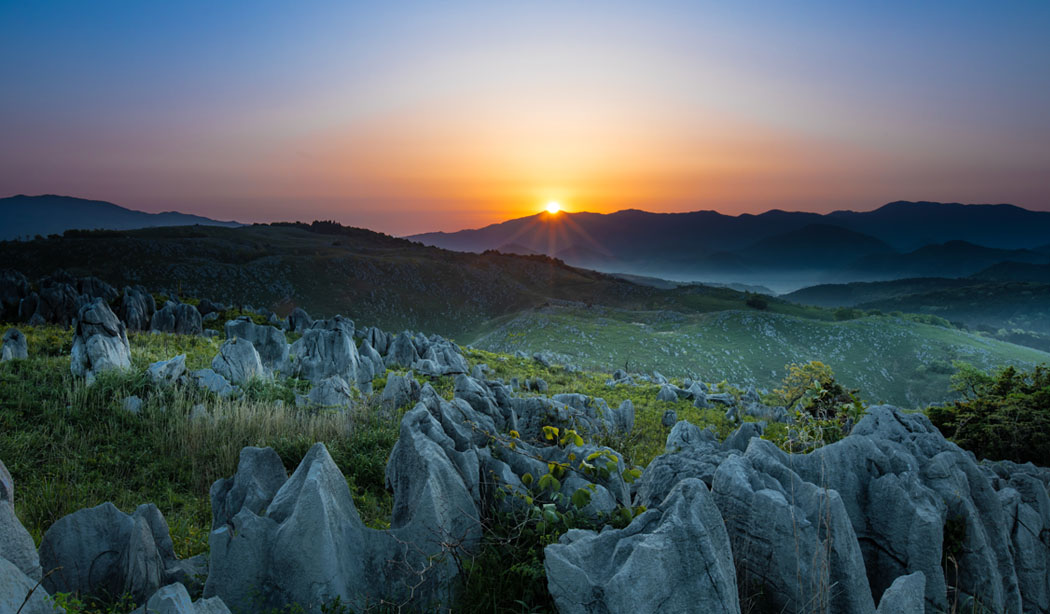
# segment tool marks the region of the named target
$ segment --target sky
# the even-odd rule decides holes
[[[779,209],[819,211],[872,209],[894,200],[1013,204],[1050,211],[1050,3],[1041,1],[717,2],[319,2],[30,2],[0,1],[0,196],[53,193],[104,200],[144,211],[174,210],[242,221],[333,219],[398,235],[478,226],[539,212],[552,199],[571,211],[714,209],[731,214]]]

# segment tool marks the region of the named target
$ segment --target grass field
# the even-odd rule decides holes
[[[921,323],[902,317],[882,315],[835,321],[754,310],[731,310],[690,315],[671,311],[645,311],[551,306],[495,321],[474,340],[472,346],[498,352],[550,352],[560,360],[590,369],[609,370],[626,366],[633,371],[657,370],[666,375],[771,387],[785,375],[785,364],[818,360],[830,365],[844,384],[861,390],[868,402],[890,402],[913,409],[948,398],[952,361],[965,361],[985,370],[1008,364],[1027,367],[1050,362],[1050,354],[951,328]]]

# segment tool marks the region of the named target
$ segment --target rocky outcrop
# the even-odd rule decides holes
[[[0,460],[0,558],[9,561],[31,580],[36,581],[41,578],[41,569],[39,559],[33,539],[15,515],[14,508],[14,481],[6,466]]]
[[[395,410],[419,401],[420,395],[420,385],[409,375],[390,374],[387,379],[386,384],[378,400],[379,405],[389,410]]]
[[[65,325],[69,324],[77,315],[82,306],[91,301],[89,297],[81,295],[72,284],[46,278],[41,283],[36,302],[36,307],[34,315],[40,322]]]
[[[193,602],[185,586],[180,583],[173,583],[159,589],[149,598],[143,606],[133,611],[132,614],[231,614],[229,610],[220,598],[214,597]]]
[[[130,369],[130,347],[125,327],[102,299],[97,299],[82,307],[78,313],[74,325],[73,342],[70,367],[74,376],[87,378],[89,384],[99,372],[114,369]]]
[[[120,317],[129,330],[138,331],[149,330],[154,315],[156,311],[156,303],[154,297],[142,286],[126,286],[123,291],[120,309]]]
[[[287,321],[289,332],[301,333],[310,328],[314,322],[307,312],[300,307],[296,307],[288,316]]]
[[[736,614],[740,612],[733,558],[726,529],[713,497],[704,483],[694,478],[680,481],[660,505],[644,512],[625,529],[596,531],[571,530],[544,551],[548,587],[561,614],[695,612]]]
[[[169,333],[185,335],[201,335],[203,331],[203,322],[201,314],[193,305],[168,301],[164,306],[153,314],[150,325],[150,330],[156,332]]]
[[[151,382],[155,385],[163,387],[171,387],[182,381],[187,371],[186,366],[186,354],[181,354],[165,361],[159,361],[151,364],[147,370],[147,375]]]
[[[215,356],[212,362],[212,370],[229,382],[240,384],[247,382],[255,378],[265,378],[268,374],[262,364],[259,354],[249,340],[233,338],[224,342],[220,348],[219,354]]]
[[[23,360],[28,358],[28,346],[26,338],[22,332],[15,328],[10,328],[4,333],[0,347],[0,362],[4,362],[12,360]]]
[[[331,376],[314,384],[307,395],[298,397],[297,401],[300,406],[321,409],[348,410],[352,404],[354,399],[353,391],[348,382],[339,376]]]
[[[168,582],[170,568],[175,566],[176,560],[167,525],[158,509],[152,505],[141,505],[130,515],[123,513],[109,502],[92,508],[83,509],[60,519],[46,532],[40,546],[40,564],[49,572],[42,584],[50,593],[69,592],[85,596],[112,598],[128,593],[140,603]]]
[[[338,317],[331,320],[320,320],[315,322],[311,328],[305,331],[300,339],[293,343],[290,352],[294,358],[285,369],[288,374],[316,382],[332,376],[338,376],[348,382],[357,382],[358,378],[359,356],[353,340],[353,322]]]
[[[227,339],[243,339],[249,341],[258,352],[263,365],[268,370],[273,371],[285,364],[289,355],[289,345],[283,331],[272,326],[255,324],[248,316],[242,316],[236,319],[226,322],[224,328]]]
[[[29,577],[13,563],[0,556],[0,612],[15,614],[54,614],[56,611],[47,592],[37,585],[37,581]]]
[[[28,279],[20,272],[9,269],[0,270],[0,317],[8,321],[15,319],[18,314],[19,303],[30,294],[30,287]]]

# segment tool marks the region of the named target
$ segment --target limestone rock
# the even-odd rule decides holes
[[[923,614],[925,610],[925,575],[920,570],[911,574],[897,578],[883,594],[877,609],[877,614]]]
[[[293,375],[316,382],[334,375],[342,378],[349,383],[356,383],[358,379],[359,356],[353,340],[353,323],[340,317],[331,320],[315,322],[312,327],[304,332],[302,337],[293,344],[290,352],[295,358],[291,365],[283,370]]]
[[[92,508],[83,509],[61,518],[45,534],[39,550],[41,565],[48,570],[56,570],[42,581],[48,592],[73,592],[84,596],[111,597],[129,593],[138,601],[145,600],[166,582],[165,571],[175,560],[173,547],[164,518],[154,505],[140,505],[132,515],[125,514],[108,502]]]
[[[283,331],[272,326],[255,324],[248,316],[242,316],[236,319],[226,322],[224,328],[227,339],[242,339],[251,342],[258,353],[264,367],[269,370],[275,370],[287,361],[289,354],[289,345]]]
[[[267,377],[267,372],[263,366],[259,354],[251,342],[245,339],[234,338],[224,342],[220,348],[220,353],[212,360],[212,370],[230,382],[237,384],[245,383],[252,379]]]
[[[81,307],[74,322],[74,329],[70,368],[74,376],[85,377],[91,382],[96,374],[105,370],[130,368],[130,346],[124,326],[101,298]]]
[[[140,331],[149,329],[153,316],[156,311],[156,303],[154,298],[143,286],[129,286],[124,288],[120,309],[120,317],[129,330]]]
[[[13,614],[17,612],[21,614],[52,614],[57,611],[53,606],[46,590],[41,587],[37,586],[37,580],[29,577],[12,562],[0,556],[0,612]],[[31,597],[26,601],[27,594]]]
[[[606,529],[601,532],[571,530],[556,544],[545,547],[545,562],[549,590],[562,614],[695,612],[738,614],[740,609],[733,559],[726,530],[714,499],[702,481],[687,479],[679,483],[659,507],[647,510],[623,530]]]
[[[5,333],[0,344],[0,362],[4,362],[12,360],[23,360],[28,358],[28,346],[26,338],[17,328],[10,328]]]
[[[395,410],[414,402],[418,402],[420,397],[420,385],[409,375],[390,374],[387,379],[386,385],[379,397],[379,405],[391,410]]]
[[[33,539],[15,515],[14,508],[14,483],[11,475],[4,464],[0,460],[0,559],[5,559],[13,564],[24,574],[34,581],[39,580],[41,576],[41,569],[38,555]]]
[[[153,363],[148,367],[147,374],[150,380],[154,385],[166,387],[171,387],[179,382],[186,372],[186,354],[180,354],[166,361],[160,361]]]

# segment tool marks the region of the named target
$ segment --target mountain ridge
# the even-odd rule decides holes
[[[75,229],[92,230],[128,230],[140,228],[169,226],[204,225],[234,227],[243,225],[234,221],[223,221],[197,215],[171,211],[152,213],[126,208],[111,202],[52,194],[30,195],[19,194],[0,199],[0,240],[9,240],[56,234]]]

